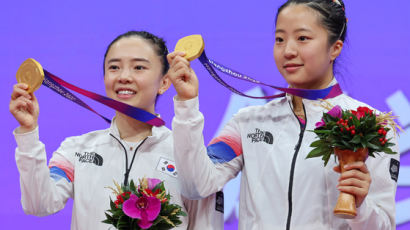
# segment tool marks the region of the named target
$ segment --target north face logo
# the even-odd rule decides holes
[[[84,152],[84,154],[82,154],[77,152],[76,151],[75,156],[79,158],[79,162],[86,163],[93,163],[98,166],[102,166],[103,164],[103,157],[98,154],[94,152]]]
[[[268,144],[273,144],[273,140],[274,140],[273,136],[270,132],[266,131],[261,131],[260,129],[256,128],[256,132],[254,133],[249,133],[247,136],[247,138],[250,138],[252,143],[257,142],[263,141]]]

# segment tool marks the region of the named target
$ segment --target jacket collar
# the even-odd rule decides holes
[[[171,135],[171,131],[164,125],[159,127],[153,126],[152,127],[152,135],[150,136],[148,136],[148,141],[152,143],[155,143],[165,139],[170,135]],[[116,117],[114,116],[111,121],[111,124],[109,130],[109,134],[113,135],[114,136],[119,140],[123,141],[120,137],[119,131],[115,121]]]

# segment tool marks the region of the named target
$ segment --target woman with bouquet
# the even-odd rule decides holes
[[[345,111],[355,110],[359,107],[366,107],[373,111],[369,106],[342,93],[334,94],[324,102],[317,100],[310,100],[290,95],[270,102],[262,106],[252,106],[240,110],[209,145],[205,147],[202,134],[204,119],[198,105],[198,79],[181,53],[173,53],[168,56],[170,67],[169,75],[177,91],[177,95],[174,99],[175,113],[173,124],[175,155],[176,162],[183,184],[183,194],[191,198],[201,198],[220,190],[231,179],[242,172],[239,215],[239,229],[358,229],[395,229],[395,197],[398,170],[390,170],[399,166],[399,154],[392,155],[382,152],[375,158],[369,157],[366,162],[355,162],[343,167],[346,171],[341,174],[339,165],[331,159],[325,167],[320,159],[305,159],[312,149],[310,145],[317,140],[315,132],[310,132],[328,110],[325,104],[337,105]],[[323,89],[337,84],[334,74],[334,64],[342,50],[347,30],[347,22],[344,3],[340,0],[289,0],[277,11],[275,36],[274,55],[276,66],[291,88],[302,89]],[[353,219],[342,219],[333,215],[333,209],[340,191],[352,195],[356,198],[357,216]],[[380,144],[385,140],[391,149],[388,153],[398,152],[396,136],[390,130]]]
[[[40,142],[38,124],[39,106],[36,97],[26,91],[28,86],[24,84],[16,84],[11,95],[10,110],[20,125],[14,132],[17,144],[16,158],[21,180],[22,204],[24,211],[28,214],[43,216],[53,214],[64,208],[65,204],[70,197],[74,199],[71,229],[106,229],[110,226],[102,222],[108,217],[104,214],[110,207],[110,196],[113,192],[106,187],[114,187],[113,180],[131,187],[132,191],[137,189],[129,184],[132,178],[135,182],[142,177],[156,178],[155,182],[164,181],[166,192],[172,196],[170,202],[181,206],[183,211],[188,213],[188,217],[181,216],[182,223],[175,229],[222,229],[223,214],[215,210],[215,195],[199,201],[188,200],[179,193],[178,177],[174,162],[172,132],[164,126],[157,127],[146,124],[117,111],[108,129],[95,131],[79,136],[67,138],[53,154],[48,166],[44,144]],[[157,97],[165,92],[170,87],[170,81],[165,76],[169,67],[166,57],[168,52],[163,40],[147,32],[141,31],[131,31],[117,37],[107,48],[104,58],[104,83],[108,97],[155,114],[155,105]],[[138,223],[141,228],[145,229],[155,225],[152,220],[155,216],[143,214],[150,210],[149,203],[142,202],[137,211],[131,207],[127,208],[131,216],[142,216]],[[130,198],[137,200],[134,195],[125,192],[118,195],[113,201],[117,207],[126,206],[124,199]],[[137,188],[145,188],[143,192],[154,191],[155,186],[142,186]],[[158,194],[147,194],[150,201]],[[162,202],[166,202],[168,198],[159,194]]]

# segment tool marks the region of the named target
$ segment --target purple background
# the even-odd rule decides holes
[[[18,125],[8,110],[8,104],[18,66],[27,58],[32,57],[39,61],[46,69],[69,82],[104,95],[102,64],[105,48],[114,37],[129,30],[146,30],[165,38],[171,51],[179,38],[192,34],[202,34],[205,40],[207,55],[213,59],[262,81],[281,86],[287,85],[277,71],[273,58],[274,19],[277,7],[284,1],[178,1],[134,1],[4,1],[0,10],[0,53],[1,73],[0,108],[3,126],[0,136],[3,148],[0,164],[0,195],[2,199],[0,213],[1,226],[5,229],[53,229],[57,226],[63,229],[69,229],[71,216],[71,200],[64,210],[54,215],[42,218],[24,215],[21,207],[20,198],[19,177],[14,158],[15,142],[11,132]],[[346,0],[348,20],[348,40],[339,63],[339,80],[344,90],[353,97],[384,111],[391,111],[385,100],[399,90],[410,100],[410,13],[410,0],[383,1],[379,0],[367,1]],[[106,128],[108,124],[96,115],[64,99],[45,87],[41,87],[36,93],[40,104],[40,138],[46,145],[48,158],[66,137],[81,134],[93,130]],[[200,79],[200,94],[201,110],[206,116],[205,139],[209,142],[217,129],[228,105],[231,93],[215,82],[198,62],[194,61],[192,65]],[[157,109],[170,128],[173,111],[172,97],[175,92],[172,88],[160,99]],[[410,186],[398,187],[397,202],[410,199]],[[93,108],[109,117],[113,117],[114,112],[86,99]],[[242,90],[253,89],[253,85],[239,81],[232,83]],[[410,155],[402,151],[401,166],[410,166]],[[227,223],[226,229],[236,229],[236,220]],[[399,230],[410,229],[410,222],[397,226]],[[262,88],[268,94],[274,93],[272,89]],[[400,211],[410,212],[410,206]]]

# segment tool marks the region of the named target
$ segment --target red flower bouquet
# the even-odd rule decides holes
[[[325,167],[333,153],[338,159],[341,173],[345,172],[344,165],[354,162],[360,161],[364,162],[368,156],[375,157],[374,153],[378,153],[397,154],[390,147],[394,145],[391,141],[391,138],[387,139],[386,136],[392,127],[396,134],[396,127],[400,128],[394,121],[395,117],[388,113],[378,113],[366,107],[359,107],[355,110],[342,110],[340,106],[331,107],[329,104],[325,107],[330,111],[323,114],[322,120],[316,123],[316,127],[313,131],[319,139],[309,145],[313,148],[306,158],[322,157]],[[339,196],[333,212],[336,216],[347,219],[354,218],[357,214],[355,198],[352,194],[341,192]]]
[[[110,209],[105,213],[107,219],[103,221],[104,223],[111,224],[119,230],[142,229],[148,229],[152,230],[161,229],[171,229],[182,223],[179,219],[180,216],[186,216],[186,213],[182,211],[179,205],[169,203],[171,196],[165,192],[164,183],[157,179],[153,178],[143,178],[137,187],[132,180],[128,186],[121,186],[114,182],[116,188],[108,187],[113,191],[116,196],[116,200],[114,202],[110,199]]]
[[[396,133],[396,127],[398,127],[394,121],[395,117],[390,114],[392,113],[384,113],[376,114],[376,112],[366,107],[358,107],[357,110],[342,110],[340,106],[335,106],[330,109],[328,105],[329,112],[323,114],[321,121],[316,123],[316,128],[312,131],[316,133],[319,140],[313,142],[310,146],[313,148],[306,158],[321,157],[326,165],[331,156],[334,152],[334,149],[349,150],[355,152],[359,149],[367,147],[369,156],[374,157],[374,153],[383,152],[389,154],[396,154],[390,147],[394,145],[394,144],[390,142],[391,138],[387,139],[386,135],[392,127]]]

